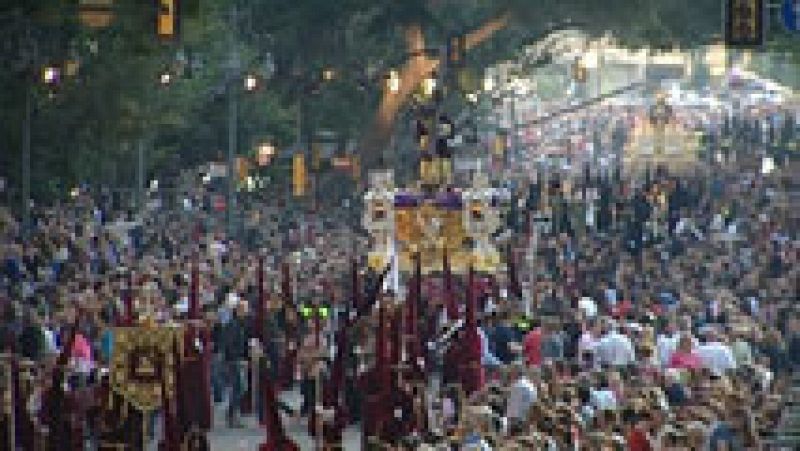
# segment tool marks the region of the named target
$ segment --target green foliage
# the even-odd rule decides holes
[[[36,105],[32,119],[32,184],[34,199],[45,199],[65,195],[67,188],[83,181],[101,182],[128,188],[134,179],[137,141],[144,140],[147,151],[148,174],[167,172],[216,157],[224,146],[226,125],[225,91],[231,42],[238,45],[247,71],[261,49],[244,46],[236,36],[231,37],[227,16],[230,1],[203,2],[202,14],[183,17],[179,42],[160,42],[156,39],[151,3],[134,0],[116,0],[114,23],[106,29],[94,30],[76,26],[77,11],[61,2],[40,3],[40,8],[29,7],[29,2],[17,2],[2,10],[12,15],[9,27],[2,28],[3,37],[17,37],[29,29],[31,38],[21,39],[4,49],[9,60],[18,61],[23,70],[16,73],[0,72],[2,103],[0,132],[9,151],[0,152],[0,176],[8,178],[11,186],[19,186],[22,133],[26,92],[30,86]],[[245,152],[251,136],[268,136],[279,144],[291,142],[294,115],[275,92],[267,88],[241,99],[241,151]],[[62,64],[69,59],[79,63],[78,75],[64,78],[55,90],[42,86],[35,76],[45,64]],[[38,47],[38,60],[22,58],[27,47]],[[166,71],[171,73],[173,81],[168,87],[160,85],[159,76]],[[230,86],[239,89],[243,85],[231,81]]]
[[[36,106],[33,118],[33,185],[35,197],[46,198],[64,192],[64,188],[88,179],[122,186],[134,180],[136,142],[144,138],[148,149],[148,171],[156,174],[219,157],[227,145],[226,86],[241,87],[230,79],[229,61],[234,50],[240,55],[241,72],[253,71],[263,76],[264,86],[255,93],[240,94],[240,154],[249,153],[256,143],[269,138],[281,149],[295,142],[297,115],[301,115],[308,136],[316,129],[332,130],[344,139],[360,137],[376,109],[383,87],[383,76],[389,69],[401,67],[408,57],[404,31],[411,23],[422,27],[428,50],[436,50],[450,35],[470,32],[490,19],[506,14],[511,18],[507,27],[468,52],[467,61],[473,73],[502,59],[511,58],[553,26],[568,23],[595,36],[611,33],[623,45],[634,47],[687,48],[720,40],[722,10],[720,0],[298,0],[186,0],[179,39],[175,42],[160,42],[155,38],[153,1],[115,0],[115,20],[108,29],[90,30],[78,25],[76,3],[54,0],[1,0],[0,5],[0,59],[12,62],[0,74],[0,176],[8,178],[11,186],[19,186],[21,134],[25,95],[43,64],[73,60],[80,64],[76,77],[65,77],[54,96],[38,84],[33,91]],[[777,36],[768,49],[788,53],[789,71],[797,66],[797,37]],[[556,97],[562,87],[557,75],[549,76],[543,67],[540,88]],[[159,86],[158,77],[169,70],[175,80],[167,87]],[[334,80],[321,80],[324,68],[335,70]]]

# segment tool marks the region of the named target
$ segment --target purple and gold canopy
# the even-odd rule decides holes
[[[394,199],[394,207],[399,209],[408,208],[415,208],[420,206],[427,201],[430,202],[437,208],[445,210],[458,210],[462,209],[464,204],[459,192],[442,192],[427,196],[421,194],[406,192],[400,192],[395,194]]]

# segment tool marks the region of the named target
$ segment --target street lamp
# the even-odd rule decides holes
[[[437,82],[435,74],[431,74],[423,81],[423,87],[425,95],[429,97],[432,96],[436,88]]]
[[[387,87],[391,93],[396,93],[400,90],[400,78],[398,72],[395,70],[391,70],[388,75],[387,80]]]
[[[160,84],[163,86],[169,85],[172,81],[172,76],[170,72],[166,71],[165,71],[160,74],[159,79]]]
[[[275,154],[275,147],[270,143],[263,143],[258,146],[257,152],[256,161],[259,166],[264,166],[268,165]]]
[[[483,83],[483,87],[484,91],[489,92],[493,90],[494,88],[494,78],[490,76],[487,75],[484,79]]]
[[[256,73],[245,73],[240,70],[237,53],[232,53],[231,58],[231,78],[227,86],[227,101],[228,105],[227,122],[228,141],[227,152],[227,167],[226,186],[225,221],[228,237],[232,238],[237,235],[234,224],[234,216],[236,197],[236,184],[234,174],[237,160],[239,109],[239,97],[242,92],[253,93],[259,89],[261,82],[261,77]]]
[[[253,74],[247,74],[244,79],[244,89],[249,92],[251,92],[257,89],[259,85],[259,80],[257,76]]]
[[[58,83],[60,78],[60,71],[58,67],[52,66],[45,66],[42,71],[42,80],[44,84],[50,85],[54,85]]]

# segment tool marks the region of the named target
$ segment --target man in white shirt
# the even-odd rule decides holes
[[[600,340],[596,348],[596,354],[599,362],[615,366],[623,366],[631,364],[635,362],[635,352],[630,338],[620,333],[617,324],[612,323],[608,332]]]
[[[673,322],[670,322],[666,325],[664,333],[658,335],[656,346],[658,360],[661,367],[667,367],[672,355],[676,349],[681,335],[677,330]]]
[[[531,407],[537,401],[537,389],[526,373],[523,365],[514,365],[510,376],[513,381],[507,395],[506,416],[511,428],[520,426],[526,422],[528,418],[528,413]]]
[[[726,371],[737,368],[735,359],[730,347],[721,341],[715,332],[709,332],[703,343],[697,347],[697,352],[704,367],[710,369],[713,374],[722,376]]]

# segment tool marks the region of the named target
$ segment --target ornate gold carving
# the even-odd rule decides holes
[[[382,172],[370,174],[371,186],[364,197],[365,203],[364,225],[373,240],[368,259],[369,266],[380,272],[396,253],[400,272],[408,273],[414,271],[414,255],[419,252],[423,274],[442,271],[445,251],[449,259],[451,272],[464,274],[472,263],[477,271],[493,273],[499,272],[501,261],[490,235],[501,227],[499,208],[492,203],[493,194],[487,177],[483,174],[475,174],[471,188],[457,192],[424,193],[421,185],[436,186],[436,183],[425,183],[440,178],[438,159],[423,159],[422,181],[415,187],[408,187],[398,193],[394,188],[392,175]]]
[[[174,346],[177,340],[179,349],[183,348],[182,344],[183,330],[176,327],[160,327],[147,326],[143,327],[116,327],[114,333],[115,339],[114,354],[112,358],[110,378],[112,390],[138,410],[143,411],[151,411],[157,409],[163,402],[162,386],[167,389],[166,397],[173,398],[175,384],[174,375],[175,359]]]

